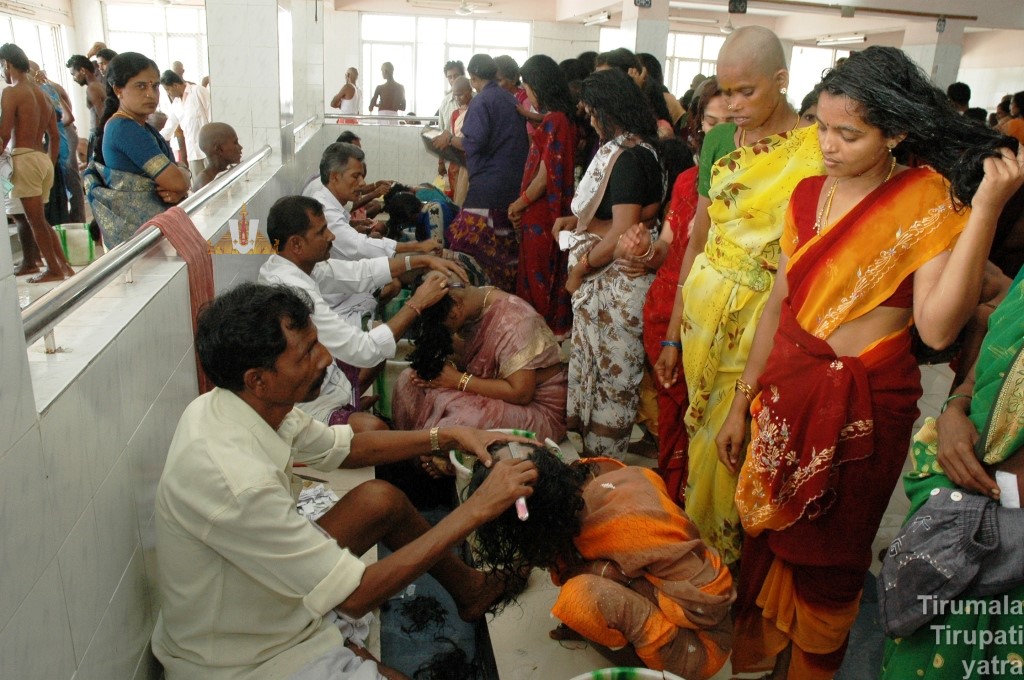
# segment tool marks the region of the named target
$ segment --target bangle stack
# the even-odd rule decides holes
[[[756,396],[756,392],[752,386],[741,379],[737,379],[735,387],[737,391],[741,392],[751,404],[753,402]]]
[[[940,410],[940,413],[944,413],[947,409],[948,405],[953,401],[959,398],[973,399],[971,394],[966,394],[958,393],[950,396],[945,400]]]
[[[466,387],[467,388],[470,381],[474,376],[468,372],[464,372],[458,384],[458,390],[462,392],[466,391]]]
[[[652,241],[649,246],[648,250],[638,258],[646,264],[650,262],[653,257],[655,250],[655,243],[656,242]]]
[[[434,426],[436,427],[431,428],[429,432],[430,444],[432,452],[437,452],[441,450],[439,439],[439,426]]]

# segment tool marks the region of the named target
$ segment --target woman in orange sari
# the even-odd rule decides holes
[[[730,470],[739,467],[748,406],[753,417],[750,448],[739,474],[736,502],[746,535],[740,566],[735,672],[775,668],[773,677],[814,680],[833,677],[842,661],[871,558],[871,544],[904,462],[921,392],[919,371],[910,350],[909,326],[915,323],[923,341],[936,348],[950,344],[977,305],[996,220],[1006,200],[1024,180],[1024,152],[1013,156],[1014,141],[960,118],[919,68],[897,48],[873,47],[852,56],[824,77],[817,110],[818,136],[828,176],[807,178],[794,189],[784,228],[779,276],[761,318],[733,405],[717,439],[720,458]],[[897,146],[936,169],[902,167],[892,154]]]

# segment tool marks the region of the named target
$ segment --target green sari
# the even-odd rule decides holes
[[[947,613],[940,615],[908,637],[887,640],[881,676],[882,680],[928,679],[941,680],[964,677],[1013,677],[1024,674],[1024,615],[1018,614],[1023,605],[1013,604],[1024,600],[1024,585],[993,598],[977,600],[955,600],[947,604]],[[976,368],[976,382],[971,402],[970,419],[981,435],[975,451],[986,464],[1000,463],[1024,445],[1024,334],[1024,273],[1023,269],[1016,278],[1008,296],[992,315]],[[933,489],[956,486],[943,472],[937,460],[937,433],[934,419],[929,418],[914,439],[912,453],[914,469],[905,476],[904,485],[912,506],[907,521],[922,507]]]

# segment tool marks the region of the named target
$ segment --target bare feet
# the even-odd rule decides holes
[[[28,279],[28,283],[41,283],[64,280],[67,276],[62,272],[57,273],[53,272],[48,268],[38,275]]]
[[[22,276],[39,272],[42,265],[42,263],[32,263],[24,261],[14,272],[15,276]]]

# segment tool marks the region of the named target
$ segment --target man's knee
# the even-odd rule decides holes
[[[362,483],[344,495],[344,500],[348,503],[356,503],[358,507],[374,512],[387,513],[409,504],[408,499],[404,493],[388,481],[373,479]]]

